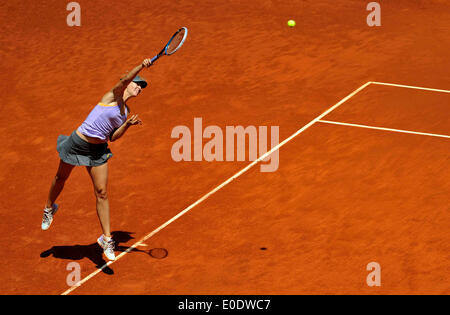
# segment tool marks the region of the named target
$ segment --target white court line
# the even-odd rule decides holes
[[[355,127],[380,130],[395,132],[411,134],[422,135],[429,136],[446,138],[450,138],[450,136],[430,133],[418,132],[406,130],[388,128],[371,126],[358,124],[346,123],[333,121],[323,120],[318,120],[318,122],[323,123],[339,125]]]
[[[371,82],[372,84],[390,86],[399,87],[403,88],[416,89],[430,91],[446,93],[450,93],[450,90],[446,90],[440,89],[429,88],[414,86],[397,84],[380,82]]]
[[[372,82],[367,82],[334,105],[311,121],[282,142],[264,154],[221,184],[209,192],[165,223],[147,235],[116,257],[116,261],[110,261],[106,264],[89,275],[63,293],[61,295],[67,295],[82,285],[87,281],[99,273],[105,268],[116,262],[132,250],[137,247],[173,222],[188,212],[193,208],[224,187],[232,181],[242,175],[259,162],[264,159],[301,133],[342,104],[362,90],[368,86]]]

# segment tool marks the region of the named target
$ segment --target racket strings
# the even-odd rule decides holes
[[[171,54],[175,52],[183,43],[183,40],[185,36],[185,31],[183,28],[181,31],[176,34],[172,40],[168,45],[166,53],[170,55]]]

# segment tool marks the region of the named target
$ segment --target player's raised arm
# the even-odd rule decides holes
[[[123,96],[124,91],[126,88],[144,67],[147,68],[152,65],[151,59],[145,59],[142,63],[134,68],[130,71],[123,77],[120,80],[109,92],[104,95],[101,102],[108,104],[115,101],[121,101]]]

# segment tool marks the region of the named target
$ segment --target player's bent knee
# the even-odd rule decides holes
[[[104,200],[108,199],[108,197],[107,190],[102,188],[96,188],[95,190],[95,194],[98,200],[99,199]]]

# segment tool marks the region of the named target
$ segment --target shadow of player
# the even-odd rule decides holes
[[[87,258],[93,262],[96,268],[100,269],[107,263],[103,257],[103,251],[96,241],[95,243],[87,245],[54,246],[40,254],[41,259],[51,256],[58,259],[65,259],[73,261],[79,260]],[[111,233],[116,246],[115,247],[116,252],[125,252],[129,247],[120,245],[121,243],[125,243],[135,238],[131,236],[132,232],[116,231]],[[115,273],[108,265],[101,270],[106,274],[111,275]],[[135,248],[130,251],[133,252],[146,252]]]

